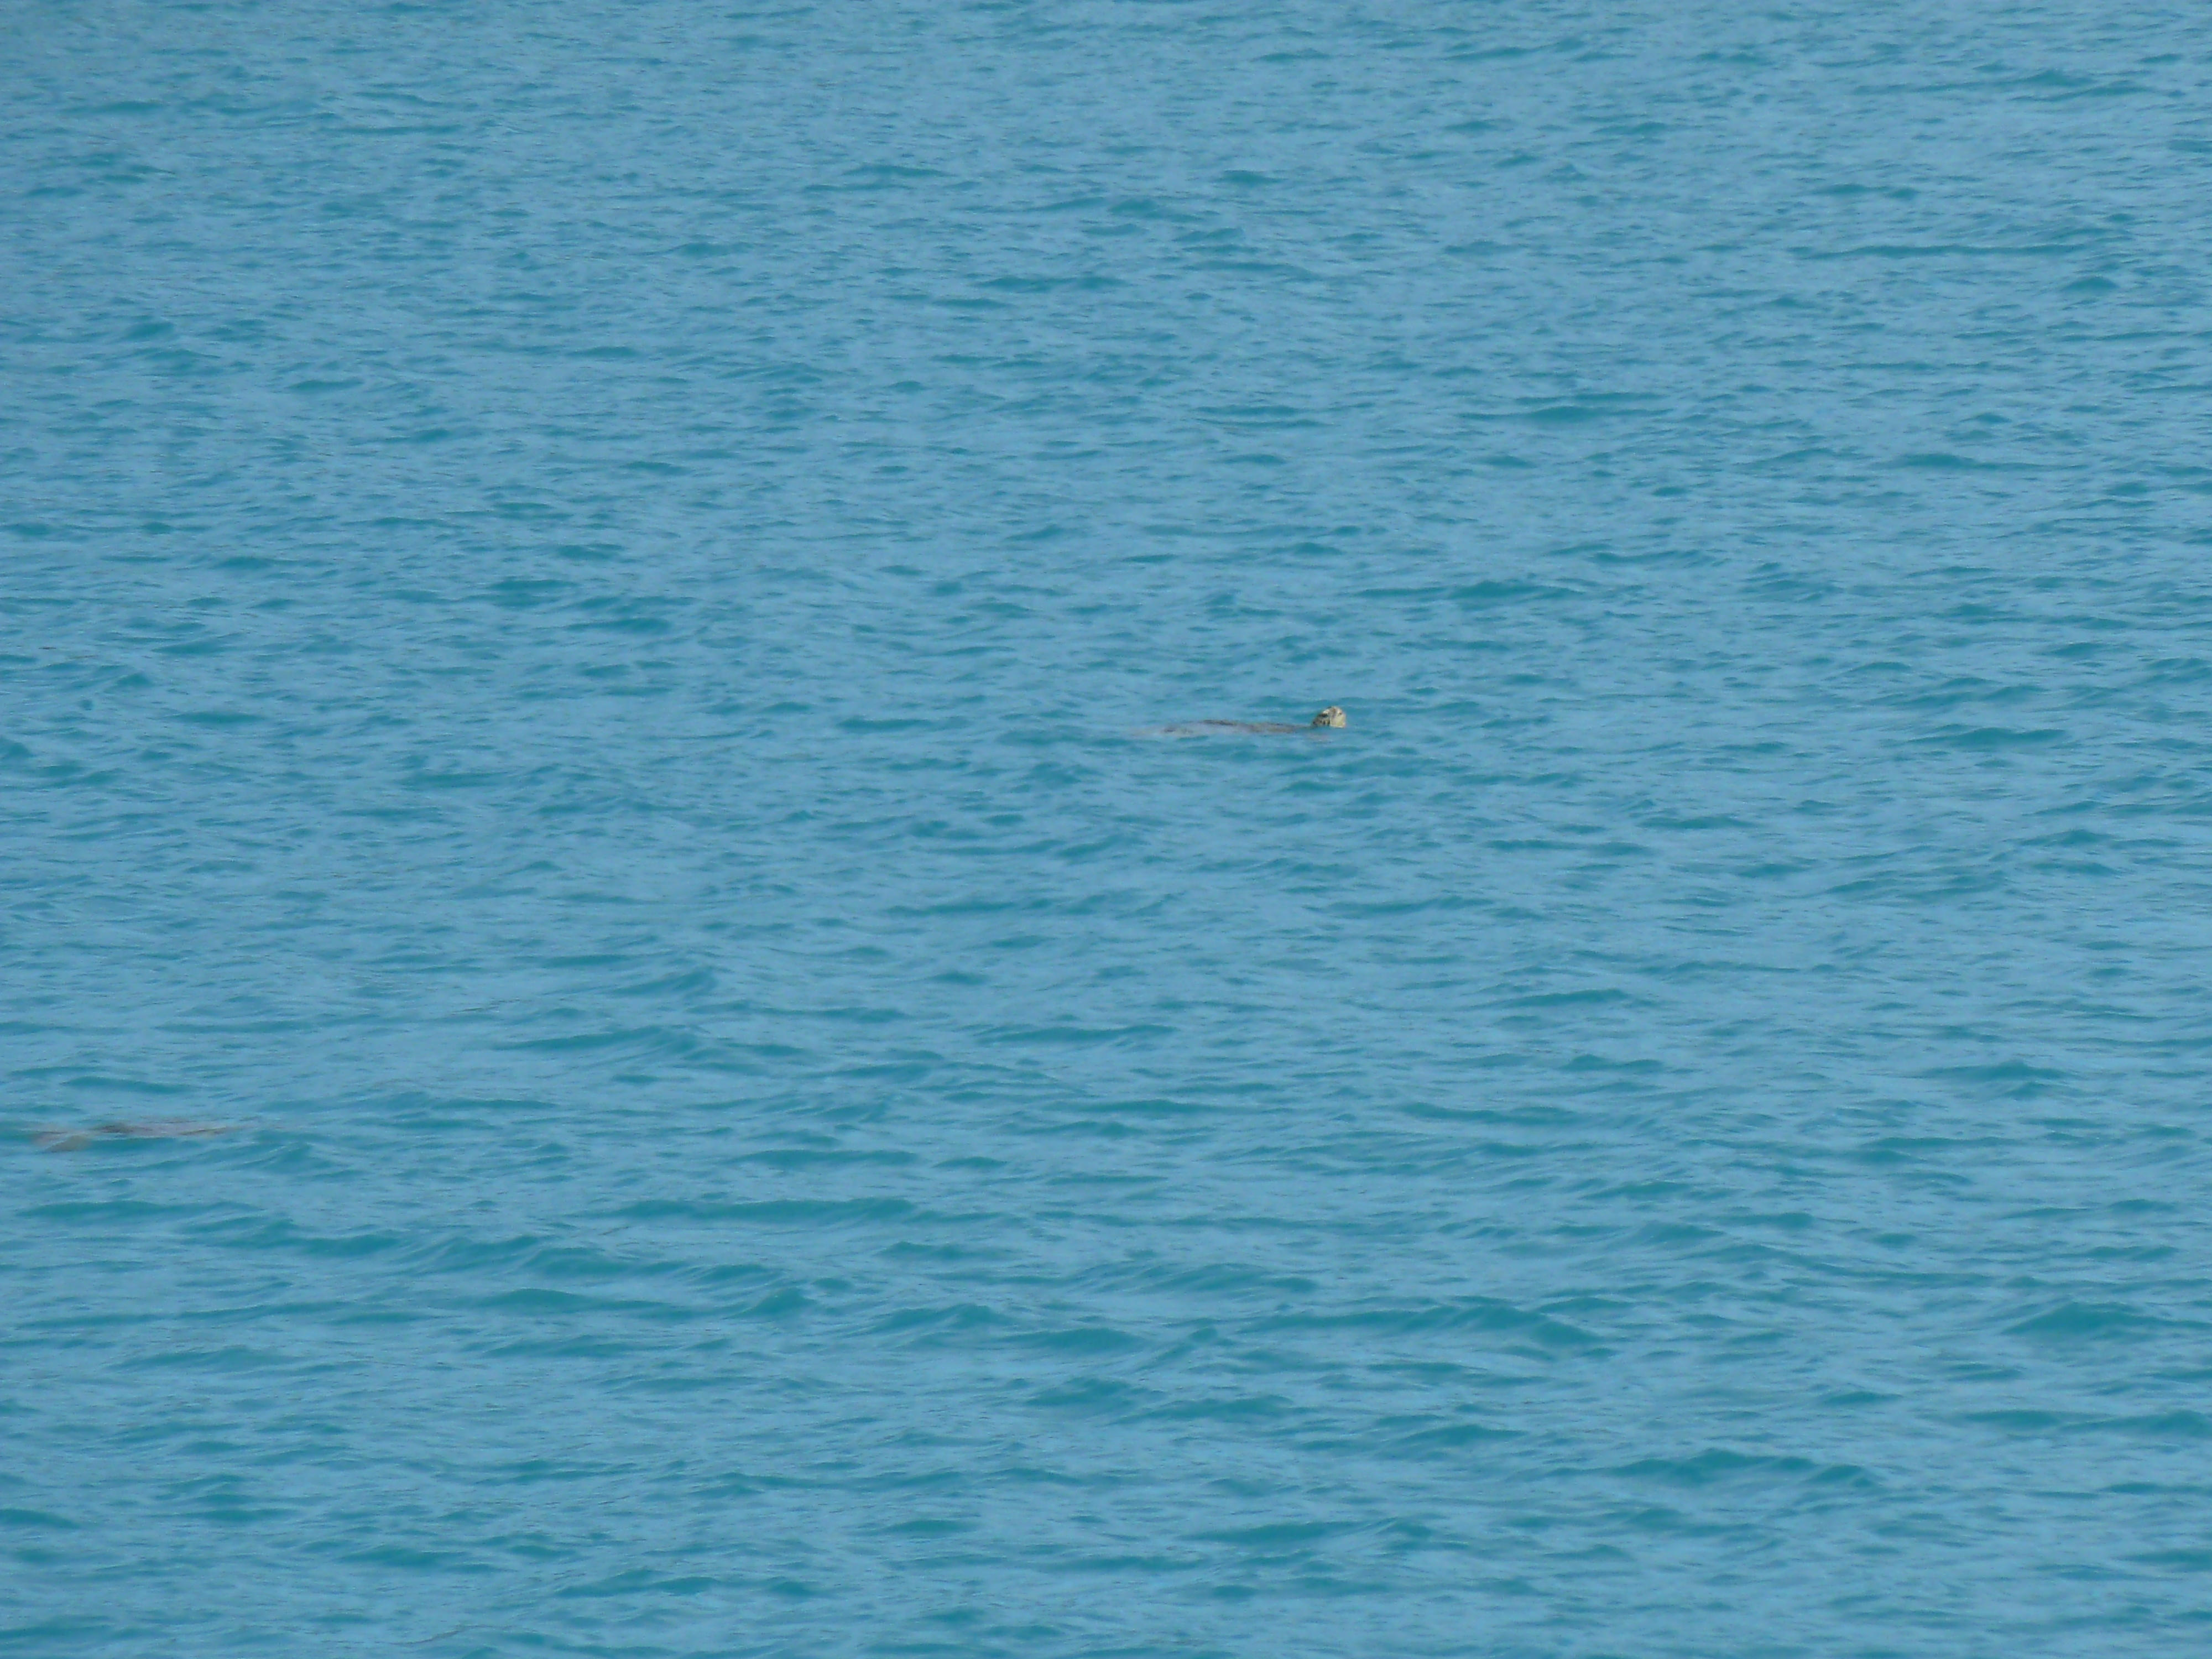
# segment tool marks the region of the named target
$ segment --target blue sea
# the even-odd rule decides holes
[[[2167,3],[1589,0],[860,0],[780,5],[657,0],[13,0],[0,44],[0,1653],[131,1659],[1007,1656],[1011,1659],[1785,1659],[2176,1656],[2212,1633],[2212,10]]]

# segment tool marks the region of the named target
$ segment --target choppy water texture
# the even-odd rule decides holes
[[[2172,1656],[2212,1628],[2212,1234],[2207,1222],[2212,330],[2212,13],[2176,5],[1191,4],[54,4],[5,15],[0,533],[0,1526],[7,1650],[42,1655]],[[1348,730],[1161,742],[1135,732],[1204,718],[1297,720],[1334,702]],[[199,1139],[85,1133],[163,1120],[233,1127]]]

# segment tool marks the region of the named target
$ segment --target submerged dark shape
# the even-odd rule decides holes
[[[1155,729],[1146,735],[1176,736],[1199,736],[1253,733],[1262,734],[1299,733],[1318,728],[1344,728],[1347,723],[1344,709],[1333,704],[1319,712],[1305,725],[1270,721],[1247,721],[1212,719],[1179,723]]]
[[[103,1139],[164,1139],[210,1138],[232,1133],[235,1126],[179,1120],[139,1120],[111,1121],[79,1128],[46,1127],[33,1130],[31,1137],[34,1144],[45,1150],[75,1150]]]

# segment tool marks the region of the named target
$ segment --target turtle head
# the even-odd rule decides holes
[[[1340,707],[1332,705],[1321,711],[1313,717],[1310,725],[1315,727],[1344,728],[1347,723],[1344,710]]]

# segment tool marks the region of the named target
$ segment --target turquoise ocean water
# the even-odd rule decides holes
[[[0,17],[0,1652],[34,1656],[2174,1656],[2212,1638],[2212,12],[2157,4],[1143,3],[204,4],[14,0]],[[1344,732],[1173,739],[1146,730],[1205,717],[1298,720],[1334,702]],[[85,1133],[184,1122],[221,1136]]]

